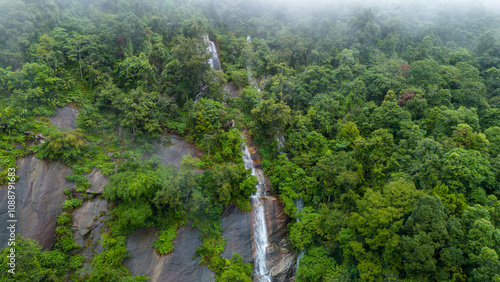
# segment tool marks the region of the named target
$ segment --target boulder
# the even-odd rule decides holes
[[[228,83],[224,85],[224,91],[226,91],[230,96],[234,98],[240,95],[240,91],[234,87],[231,83]]]
[[[52,125],[57,126],[64,129],[76,129],[77,125],[76,121],[78,113],[78,110],[72,106],[68,105],[64,106],[64,107],[56,109],[56,114],[48,119],[50,121]]]
[[[32,156],[17,160],[16,164],[18,168],[16,172],[20,179],[16,182],[16,188],[17,230],[23,237],[36,239],[44,249],[51,249],[55,240],[55,230],[57,218],[62,211],[62,205],[65,200],[64,190],[72,187],[75,185],[65,180],[65,176],[71,174],[72,170],[61,162],[54,162],[42,161]],[[7,222],[7,198],[8,188],[0,187],[0,209],[2,213],[0,215],[0,246],[4,247],[7,243],[6,239],[9,235],[8,231],[5,226]]]
[[[201,157],[201,153],[194,144],[188,142],[182,137],[175,134],[168,134],[163,136],[162,135],[161,144],[157,142],[152,142],[155,149],[154,153],[149,153],[145,154],[144,158],[148,159],[154,155],[159,156],[163,164],[168,165],[173,165],[179,169],[182,157],[188,154],[195,158]]]
[[[132,256],[125,260],[123,265],[128,268],[133,276],[145,274],[152,281],[178,282],[176,281],[191,282],[206,281],[208,282],[215,281],[215,274],[205,266],[199,265],[199,257],[193,258],[196,254],[196,250],[201,244],[199,230],[185,225],[179,228],[177,236],[173,242],[174,246],[174,250],[170,253],[162,256],[158,255],[154,249],[152,244],[158,238],[157,233],[159,233],[158,229],[151,228],[147,229],[143,228],[138,229],[128,236],[127,241],[127,250]]]

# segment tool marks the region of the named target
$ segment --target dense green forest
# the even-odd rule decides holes
[[[162,231],[154,246],[159,255],[173,251],[177,227],[190,223],[201,230],[202,244],[196,255],[217,275],[218,281],[251,281],[252,266],[236,255],[230,261],[219,256],[226,244],[221,234],[221,213],[231,202],[244,211],[250,211],[249,196],[255,192],[256,178],[245,168],[241,157],[242,131],[248,131],[263,157],[262,164],[289,217],[288,238],[299,253],[303,253],[297,273],[296,281],[500,281],[500,13],[479,3],[411,2],[374,5],[327,3],[306,5],[263,1],[158,0],[146,2],[135,0],[0,0],[0,159],[2,184],[6,183],[7,168],[15,166],[16,159],[35,154],[39,159],[60,160],[75,171],[67,177],[76,187],[65,191],[67,199],[58,220],[57,237],[53,250],[42,250],[36,241],[18,238],[18,271],[15,277],[7,276],[7,248],[0,255],[0,275],[3,281],[144,281],[146,277],[132,277],[122,263],[127,255],[126,236],[139,227],[155,227]],[[72,211],[91,195],[84,193],[89,184],[84,176],[96,167],[111,179],[102,196],[114,204],[102,242],[105,251],[86,262],[72,238]],[[184,158],[180,170],[164,165],[156,157],[144,162],[142,156],[152,150],[151,143],[167,132],[181,134],[203,151],[202,159]],[[64,131],[50,125],[47,118],[68,103],[79,108],[76,130]],[[204,36],[208,34],[219,50],[222,72],[210,69]],[[47,141],[40,146],[32,142],[27,132],[42,132]],[[240,94],[233,98],[223,88],[230,82]],[[305,206],[300,213],[296,204],[301,200]]]

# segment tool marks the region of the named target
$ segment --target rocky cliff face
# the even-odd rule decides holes
[[[104,187],[105,185],[109,184],[109,179],[103,175],[101,171],[94,168],[90,174],[86,175],[86,176],[91,185],[87,190],[86,192],[92,194],[99,194],[99,195],[103,193]]]
[[[294,277],[296,261],[296,254],[292,247],[290,242],[286,238],[286,227],[290,220],[290,219],[284,212],[282,203],[278,196],[268,196],[263,199],[265,207],[265,213],[269,243],[267,259],[267,264],[271,274],[272,280],[276,282],[288,281]]]
[[[42,161],[31,156],[17,161],[19,180],[16,184],[18,231],[25,237],[38,240],[44,249],[50,249],[54,245],[56,221],[62,210],[62,205],[65,200],[64,190],[74,187],[74,183],[67,182],[65,176],[71,174],[72,170],[61,162]],[[215,274],[206,267],[199,265],[199,258],[192,259],[201,243],[198,230],[188,226],[184,226],[179,229],[178,235],[174,242],[174,250],[170,255],[158,256],[151,245],[157,238],[158,229],[138,229],[128,237],[127,247],[131,257],[123,263],[134,275],[146,274],[153,281],[215,281]],[[83,205],[73,212],[74,241],[82,247],[80,253],[89,259],[103,250],[99,242],[108,209],[106,200],[98,197],[103,192],[103,188],[110,180],[95,168],[87,177],[91,185],[86,192],[98,198],[84,201]],[[295,253],[289,250],[285,229],[289,219],[283,212],[282,204],[276,196],[269,196],[264,199],[269,240],[268,266],[274,281],[288,281],[293,275],[296,258]],[[226,240],[226,249],[221,255],[229,260],[235,252],[240,254],[245,262],[253,262],[253,241],[251,213],[245,213],[230,205],[222,216],[223,236]],[[171,140],[168,145],[154,144],[156,151],[145,158],[158,155],[164,164],[179,167],[183,156],[188,154],[198,158],[202,155],[194,146],[175,134],[170,134],[162,138]],[[53,124],[62,128],[72,129],[76,128],[77,109],[67,106],[57,110],[56,115],[50,119]],[[0,187],[0,247],[5,247],[9,234],[5,226],[7,220],[7,187]],[[252,159],[258,164],[261,158],[253,147]]]
[[[251,140],[247,139],[247,145],[253,161],[255,169],[255,173],[259,175],[259,179],[264,179],[263,183],[267,196],[261,199],[265,207],[266,229],[267,230],[269,243],[267,257],[267,267],[270,272],[271,276],[273,282],[294,281],[295,268],[297,256],[290,243],[286,238],[286,226],[291,220],[284,212],[282,203],[278,196],[274,195],[272,188],[268,179],[261,167],[260,162],[262,158],[258,153],[255,145]],[[253,219],[249,218],[250,224],[254,223]],[[253,246],[253,252],[255,252],[255,246]],[[254,242],[252,237],[251,242]]]
[[[78,110],[72,106],[68,105],[64,106],[64,107],[56,109],[56,114],[49,119],[52,125],[60,127],[66,129],[75,129],[77,128],[76,117],[77,119]]]
[[[73,214],[73,219],[74,241],[81,247],[85,247],[85,240],[91,239],[90,242],[95,243],[100,237],[99,231],[95,233],[96,229],[101,229],[103,224],[99,219],[107,213],[107,200],[103,199],[95,199],[91,200],[88,200],[83,203],[81,207],[76,210]]]
[[[182,281],[184,282],[215,281],[215,274],[205,266],[199,265],[199,256],[195,259],[191,258],[195,255],[197,247],[201,244],[199,230],[185,225],[179,228],[177,238],[173,241],[174,247],[174,251],[167,255],[159,256],[155,251],[152,244],[158,237],[159,231],[153,228],[147,229],[138,229],[127,237],[127,248],[132,257],[124,261],[124,266],[128,268],[132,275],[140,275],[144,274],[150,278],[150,281],[156,281],[175,282]]]
[[[65,176],[71,174],[72,170],[65,165],[59,162],[52,162],[42,161],[32,156],[26,158],[20,159],[16,162],[19,179],[16,184],[18,231],[24,237],[38,240],[44,249],[48,249],[52,248],[55,238],[55,230],[57,218],[62,211],[62,205],[65,200],[64,190],[73,187],[74,184],[66,181]],[[0,208],[3,213],[7,210],[7,190],[3,186],[0,190]],[[8,234],[6,228],[0,228],[0,243],[5,246]],[[7,213],[0,214],[0,221],[3,227],[7,219]]]
[[[127,237],[127,248],[131,257],[124,261],[124,266],[128,268],[132,275],[140,275],[144,274],[150,278],[150,281],[215,281],[215,274],[205,266],[199,265],[199,257],[193,259],[197,249],[201,245],[200,234],[199,230],[188,226],[188,224],[179,228],[177,238],[173,241],[174,249],[172,253],[166,255],[160,256],[156,253],[152,244],[158,237],[159,230],[153,228],[147,229],[142,228],[137,230]],[[163,145],[158,143],[153,144],[157,150],[152,154],[146,154],[145,159],[149,158],[154,155],[158,156],[164,165],[173,165],[179,168],[182,157],[189,154],[194,157],[200,157],[201,153],[194,145],[187,142],[180,136],[173,134],[169,134],[162,137],[162,140],[165,144],[170,139],[170,144]]]
[[[283,211],[283,206],[278,196],[267,196],[262,200],[265,206],[266,228],[268,233],[269,243],[267,258],[267,264],[273,281],[292,281],[295,272],[296,258],[296,254],[291,245],[286,238],[286,227],[290,219]],[[237,253],[243,257],[243,261],[253,263],[255,249],[253,235],[253,227],[252,212],[245,213],[237,209],[233,206],[229,206],[222,215],[222,235],[226,240],[225,250],[221,255],[225,258],[230,259],[233,253]]]
[[[229,205],[224,212],[222,216],[222,229],[223,227],[222,235],[226,240],[225,251],[221,254],[223,258],[229,259],[233,257],[233,253],[237,253],[243,258],[243,262],[249,262],[253,263],[253,253],[252,246],[253,242],[252,233],[252,228],[251,213],[245,213],[239,210],[232,205]]]
[[[64,190],[72,187],[75,185],[65,180],[65,176],[71,174],[72,170],[61,162],[57,162],[41,161],[34,156],[30,156],[19,160],[15,163],[18,167],[16,174],[20,177],[16,184],[16,211],[18,223],[17,233],[20,233],[24,237],[38,240],[44,249],[51,249],[55,240],[55,230],[57,218],[62,211],[62,205],[65,200]],[[56,110],[56,114],[50,118],[50,122],[54,125],[67,129],[76,129],[76,117],[78,113],[76,108],[70,106],[66,106]],[[8,190],[4,187],[0,187],[0,229],[0,248],[5,246],[9,235],[6,229],[2,227],[7,223],[7,198]]]
[[[174,165],[179,169],[182,157],[189,154],[194,158],[198,158],[201,157],[201,152],[197,149],[195,145],[190,143],[186,142],[184,138],[179,136],[175,134],[168,134],[161,137],[162,144],[156,142],[152,143],[155,148],[155,152],[153,153],[145,154],[145,160],[151,157],[154,155],[158,156],[161,160],[163,164],[168,165]]]

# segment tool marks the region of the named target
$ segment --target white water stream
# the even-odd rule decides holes
[[[209,45],[206,50],[207,53],[211,53],[212,55],[210,59],[209,58],[209,63],[212,69],[217,70],[221,70],[221,64],[218,55],[216,47],[214,43],[215,42],[210,41],[208,35],[205,35],[204,39]]]
[[[250,153],[246,144],[245,143],[243,151],[243,158],[246,169],[252,168],[252,175],[254,175],[258,178],[257,190],[255,194],[251,196],[251,201],[253,216],[253,226],[254,244],[256,249],[254,262],[255,262],[254,272],[257,274],[257,280],[260,282],[271,282],[271,278],[268,271],[266,261],[266,257],[268,245],[268,240],[265,215],[265,208],[261,197],[265,195],[266,191],[265,190],[263,175],[257,174],[252,161]],[[251,76],[251,66],[250,63],[247,67],[247,75],[250,83],[259,93],[260,91],[257,81]],[[251,44],[251,37],[250,34],[247,38],[248,44]]]
[[[265,215],[265,208],[262,199],[266,192],[263,183],[264,180],[262,176],[256,172],[250,153],[246,144],[245,143],[243,150],[243,158],[246,169],[252,169],[252,175],[256,176],[258,180],[258,184],[256,186],[257,190],[255,194],[251,196],[251,201],[253,216],[253,230],[254,244],[256,249],[254,263],[255,261],[255,266],[254,271],[257,275],[258,282],[271,282],[271,278],[268,271],[266,263],[266,257],[268,245],[268,240]]]
[[[218,55],[216,47],[214,43],[215,42],[210,41],[208,35],[204,35],[204,40],[208,45],[208,46],[205,51],[209,55],[211,52],[211,56],[208,61],[210,65],[210,67],[214,70],[221,70],[221,64]],[[197,103],[202,97],[205,93],[205,92],[207,85],[203,85],[203,81],[200,80],[201,87],[201,91],[196,95],[195,99],[195,103]]]
[[[297,271],[299,267],[300,263],[300,261],[303,257],[305,254],[305,250],[301,250],[303,251],[300,251],[297,257],[295,272],[296,276],[297,275]],[[304,207],[304,203],[302,198],[299,198],[299,199],[295,201],[295,205],[298,211],[298,213],[300,213]],[[297,217],[296,221],[299,222],[299,218]]]

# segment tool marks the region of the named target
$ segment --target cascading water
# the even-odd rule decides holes
[[[280,154],[284,153],[285,143],[285,139],[283,135],[279,135],[276,139],[278,141],[277,148],[278,146],[278,150]]]
[[[212,69],[217,70],[221,70],[221,65],[216,48],[214,42],[210,41],[208,35],[205,35],[204,38],[205,42],[208,43],[208,47],[206,49],[206,54],[211,53],[212,55],[209,59],[208,61]],[[195,103],[197,103],[201,98],[205,92],[207,86],[202,83],[204,82],[200,81],[201,87],[201,91],[196,95],[195,99]]]
[[[243,156],[245,167],[246,169],[252,168],[252,175],[254,175],[258,178],[257,190],[255,194],[251,196],[251,201],[253,216],[253,227],[254,243],[256,251],[255,254],[255,266],[254,271],[257,275],[257,280],[261,282],[272,282],[267,267],[266,259],[268,244],[268,240],[265,215],[265,208],[261,197],[265,196],[266,190],[263,184],[264,180],[262,172],[257,173],[252,160],[251,155],[246,144],[245,143],[243,150]],[[247,73],[249,81],[254,88],[259,92],[260,92],[257,81],[251,76],[251,64],[249,63],[247,67]],[[248,44],[252,43],[250,34],[247,38]]]
[[[302,259],[305,254],[305,250],[301,250],[297,257],[295,273],[296,275],[300,264],[300,260]],[[299,199],[295,201],[295,205],[298,211],[298,213],[300,213],[304,207],[304,203],[302,198],[299,198]],[[296,221],[299,222],[299,218],[297,217]]]
[[[255,194],[251,196],[251,201],[253,216],[253,230],[255,249],[256,249],[255,256],[255,268],[254,270],[257,275],[258,282],[271,282],[271,278],[268,272],[266,261],[266,257],[268,245],[268,240],[265,215],[265,207],[260,197],[265,196],[265,187],[263,184],[264,180],[262,175],[256,172],[250,153],[246,144],[245,143],[243,150],[243,158],[246,169],[252,169],[252,175],[256,176],[258,180],[258,184],[256,186],[257,190]]]
[[[207,48],[207,53],[211,53],[212,55],[209,61],[210,64],[212,69],[217,70],[221,70],[221,66],[217,51],[216,47],[214,43],[215,42],[210,41],[208,35],[205,35],[204,39],[209,45]]]

